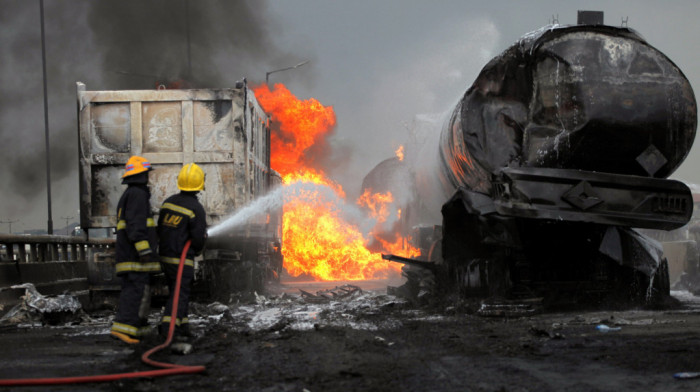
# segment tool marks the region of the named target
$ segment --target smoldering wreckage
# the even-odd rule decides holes
[[[698,322],[693,293],[700,283],[693,217],[694,196],[687,184],[667,178],[685,161],[695,137],[698,111],[692,87],[679,68],[632,29],[602,25],[602,14],[582,12],[577,26],[548,26],[525,36],[487,64],[453,110],[442,116],[419,117],[405,155],[384,160],[364,178],[363,189],[396,194],[403,214],[384,234],[411,237],[421,256],[382,255],[386,262],[402,263],[402,283],[383,290],[363,290],[360,284],[316,284],[315,291],[284,280],[282,205],[269,205],[263,215],[210,238],[197,267],[191,322],[199,333],[193,354],[170,359],[177,362],[205,361],[218,378],[180,383],[148,379],[127,385],[142,390],[166,386],[170,390],[215,387],[224,379],[243,390],[295,390],[315,386],[323,390],[371,389],[406,390],[423,389],[449,390],[467,379],[480,380],[474,390],[509,390],[522,384],[524,379],[494,382],[482,366],[456,375],[444,361],[453,349],[436,349],[431,339],[410,338],[411,331],[453,339],[461,346],[487,347],[507,362],[536,350],[548,350],[554,362],[568,357],[567,347],[549,347],[548,342],[565,338],[565,326],[574,345],[591,340],[580,328],[591,326],[621,328]],[[144,155],[157,167],[151,179],[153,208],[175,191],[177,171],[184,162],[197,162],[206,173],[207,187],[200,199],[213,226],[282,185],[280,175],[271,168],[271,121],[244,80],[232,89],[93,91],[78,83],[81,237],[4,236],[3,289],[2,341],[9,343],[17,331],[33,331],[36,344],[59,344],[56,334],[93,343],[106,335],[118,286],[109,231],[116,226],[115,205],[121,192],[119,174],[129,155]],[[401,346],[401,355],[442,358],[443,378],[417,370],[420,364],[397,361],[393,369],[421,376],[414,385],[370,370],[356,363],[393,347]],[[329,351],[343,360],[327,362],[335,377],[307,371],[327,359],[293,345],[337,344],[348,337],[361,339],[336,349],[313,346],[319,353]],[[257,373],[235,348],[223,349],[231,340],[265,364],[274,363],[273,378]],[[32,357],[17,353],[18,361],[5,370],[46,377],[28,364]],[[581,311],[613,307],[619,317],[590,312],[587,316],[553,313],[572,308]],[[529,385],[550,389],[571,385],[541,376]],[[157,317],[164,292],[163,285],[154,287],[153,317]],[[112,369],[105,363],[92,360],[90,369],[137,371],[144,365]],[[503,339],[502,343],[478,342],[484,329]],[[134,351],[112,352],[110,360],[126,360]],[[527,325],[527,343],[511,332]],[[281,357],[259,350],[288,347]],[[688,356],[677,354],[676,365],[689,367]],[[664,241],[663,231],[682,233],[672,241]],[[228,355],[241,372],[221,364]],[[630,342],[655,340],[638,335],[625,337]],[[287,367],[307,376],[289,377]],[[444,373],[454,377],[445,385]]]

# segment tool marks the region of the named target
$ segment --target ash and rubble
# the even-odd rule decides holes
[[[335,327],[367,330],[396,329],[403,326],[399,318],[383,317],[386,309],[399,309],[403,320],[435,320],[444,317],[424,310],[410,309],[408,300],[376,291],[363,291],[359,286],[343,285],[332,289],[320,290],[314,294],[300,289],[298,294],[283,293],[275,295],[261,295],[254,293],[235,299],[235,303],[226,305],[220,302],[204,303],[194,302],[190,304],[190,325],[199,331],[213,324],[222,324],[240,332],[279,331],[284,330],[302,331],[330,327]],[[12,325],[22,328],[38,328],[48,326],[59,326],[64,327],[79,326],[90,327],[79,334],[108,334],[114,311],[103,309],[89,314],[83,311],[77,298],[68,294],[53,296],[42,296],[32,284],[26,284],[27,293],[22,300],[0,319],[0,325]],[[149,317],[149,323],[156,326],[162,314],[162,309],[153,309]]]
[[[328,290],[322,290],[314,294],[301,290],[299,294],[259,295],[255,292],[252,299],[227,305],[219,302],[191,304],[189,321],[194,330],[201,332],[214,325],[226,326],[235,332],[244,333],[306,331],[328,328],[345,328],[369,331],[390,331],[403,328],[406,322],[420,321],[427,322],[446,321],[466,315],[473,315],[483,319],[492,318],[508,319],[513,318],[536,320],[540,311],[532,303],[509,301],[481,301],[470,306],[416,306],[406,299],[377,291],[364,291],[358,287],[345,285]],[[94,335],[107,334],[113,317],[112,312],[102,310],[89,315],[80,309],[77,300],[69,295],[51,297],[44,297],[35,290],[28,290],[29,295],[2,318],[0,325],[14,325],[20,328],[60,327],[65,328],[83,328],[79,331],[71,331],[69,335]],[[548,336],[554,338],[558,329],[568,325],[598,325],[603,324],[611,326],[647,325],[670,322],[661,320],[659,311],[634,309],[623,311],[595,311],[572,315],[550,313],[548,318],[558,319],[545,327],[532,325],[531,332],[546,331]],[[673,291],[672,295],[682,303],[681,308],[664,311],[660,314],[685,314],[700,313],[700,298],[687,291]],[[72,307],[78,306],[71,318],[63,317],[59,323],[53,313],[65,316],[67,303]],[[157,324],[162,311],[154,309],[149,318],[152,325]],[[41,299],[42,311],[37,308],[37,298]],[[64,302],[61,306],[55,304],[56,297]],[[332,295],[340,291],[343,295]],[[42,305],[53,302],[49,307]]]
[[[215,322],[228,324],[236,330],[253,332],[290,330],[301,331],[330,327],[336,327],[369,330],[399,329],[403,326],[400,320],[391,316],[385,317],[385,309],[401,309],[401,312],[414,318],[423,318],[430,317],[429,313],[410,309],[408,300],[374,291],[364,291],[357,286],[346,285],[326,290],[320,290],[315,294],[302,290],[297,294],[284,293],[277,295],[262,295],[254,294],[254,301],[225,305],[218,302],[206,305],[194,303],[190,312],[196,316],[190,316],[190,323],[195,326]]]
[[[681,304],[673,309],[659,310],[634,309],[618,310],[583,310],[579,312],[543,312],[535,301],[482,300],[468,303],[461,302],[439,306],[434,304],[418,306],[413,302],[401,297],[389,294],[381,290],[364,291],[357,286],[345,285],[326,290],[321,290],[314,294],[301,290],[299,294],[259,295],[254,293],[254,300],[227,305],[217,302],[209,304],[193,303],[191,309],[190,324],[198,329],[203,329],[212,324],[225,324],[238,332],[269,332],[317,330],[330,327],[370,331],[390,331],[400,329],[410,322],[442,322],[464,317],[531,320],[535,322],[540,318],[552,322],[546,329],[555,331],[565,326],[595,326],[602,324],[617,327],[675,323],[683,323],[682,319],[665,320],[663,316],[700,313],[700,298],[687,291],[673,291],[672,295]],[[533,323],[532,329],[538,329]],[[557,334],[552,332],[551,337]]]
[[[556,313],[544,312],[532,301],[521,302],[489,299],[468,303],[453,303],[442,305],[421,305],[383,290],[362,290],[359,286],[343,285],[313,293],[299,289],[299,293],[261,294],[254,293],[234,299],[231,304],[192,302],[190,308],[190,325],[198,336],[203,336],[210,327],[221,326],[240,334],[300,332],[333,328],[380,332],[390,332],[405,328],[407,323],[418,322],[437,323],[454,321],[464,317],[480,319],[525,320],[531,322],[529,331],[530,337],[562,339],[566,336],[559,332],[565,327],[589,327],[593,332],[595,326],[621,327],[659,324],[684,323],[683,315],[700,314],[700,298],[689,291],[672,291],[672,296],[678,300],[681,306],[664,310],[629,309],[625,310],[594,310]],[[0,319],[0,326],[21,328],[56,328],[67,329],[65,336],[107,335],[114,315],[113,310],[103,309],[90,313],[85,312],[73,295],[42,296],[32,284],[25,284],[27,293],[18,304]],[[154,308],[149,317],[150,325],[157,325],[163,310]],[[376,336],[384,343],[391,344],[386,338]]]
[[[21,297],[21,301],[0,318],[0,325],[14,324],[35,326],[64,324],[69,323],[79,323],[81,318],[86,315],[82,310],[82,306],[77,297],[70,294],[66,294],[43,296],[32,283],[23,283],[25,284],[11,286],[12,289],[24,289],[26,294]]]

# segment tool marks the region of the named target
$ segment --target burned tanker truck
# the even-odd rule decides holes
[[[669,295],[668,266],[658,243],[640,234],[635,228],[672,230],[687,223],[694,207],[690,190],[681,182],[667,179],[688,155],[695,136],[697,120],[696,98],[688,80],[675,64],[631,29],[604,26],[600,23],[548,27],[526,35],[486,65],[452,112],[444,116],[437,128],[430,129],[431,120],[423,120],[423,137],[407,147],[405,162],[392,159],[380,163],[365,179],[362,186],[388,189],[394,184],[411,183],[402,221],[397,226],[414,236],[424,253],[418,261],[385,254],[384,259],[403,262],[407,285],[417,287],[412,271],[432,271],[436,282],[434,289],[484,297],[541,298],[552,303],[565,296],[571,301],[621,300],[636,303],[665,300]]]
[[[183,164],[195,161],[206,175],[205,189],[198,196],[207,214],[206,218],[209,228],[216,225],[281,183],[280,176],[270,168],[270,135],[269,118],[244,80],[233,88],[219,89],[89,91],[82,82],[77,85],[78,110],[80,202],[81,226],[88,237],[105,236],[112,238],[116,224],[116,205],[124,189],[121,180],[124,165],[131,155],[142,155],[152,163],[154,169],[149,176],[152,210],[156,216],[161,205],[167,197],[178,192],[177,176]],[[282,268],[281,241],[281,210],[269,210],[244,224],[209,239],[201,258],[195,260],[195,281],[193,295],[227,302],[231,293],[261,291],[265,281],[276,279]],[[108,293],[119,289],[119,282],[114,271],[114,248],[94,254],[88,261],[88,282],[92,293]]]

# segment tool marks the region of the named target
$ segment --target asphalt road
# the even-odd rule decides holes
[[[455,302],[431,307],[418,307],[378,290],[350,290],[347,295],[333,299],[305,298],[290,292],[253,298],[230,305],[195,304],[191,320],[199,336],[193,343],[195,351],[185,356],[164,351],[153,358],[165,362],[207,366],[204,374],[132,379],[104,383],[34,387],[10,387],[5,390],[100,391],[128,390],[139,391],[560,391],[700,391],[700,379],[676,380],[673,373],[700,370],[700,299],[685,292],[673,292],[682,304],[674,309],[654,310],[645,309],[574,311],[535,314],[520,310],[488,316],[475,312],[475,307]],[[3,359],[0,378],[64,377],[152,370],[139,360],[142,353],[161,342],[157,336],[148,337],[141,345],[129,346],[108,336],[112,311],[103,311],[72,320],[73,325],[45,326],[29,323],[0,327],[0,354]],[[619,331],[601,332],[595,328],[603,323]],[[154,322],[160,313],[155,308],[152,315]]]

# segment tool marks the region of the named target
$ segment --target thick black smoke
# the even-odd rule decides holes
[[[287,54],[275,45],[274,23],[267,18],[266,1],[190,0],[74,0],[70,1],[44,0],[49,114],[53,220],[78,214],[76,81],[85,82],[88,90],[131,89],[151,89],[159,85],[187,88],[225,88],[246,76],[250,82],[263,82],[266,70],[299,61],[299,57]],[[0,153],[4,157],[0,170],[5,186],[0,187],[0,220],[19,219],[24,223],[19,229],[41,228],[46,220],[46,173],[39,0],[0,0],[0,145]]]
[[[119,88],[154,88],[156,83],[183,84],[188,87],[202,88],[231,86],[242,77],[263,79],[265,66],[269,63],[283,62],[286,55],[274,46],[269,21],[265,18],[266,1],[188,0],[142,0],[92,1],[88,15],[89,26],[93,34],[95,47],[100,48],[107,84],[106,89]]]

